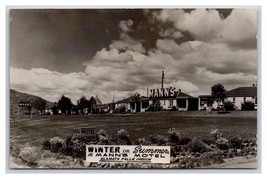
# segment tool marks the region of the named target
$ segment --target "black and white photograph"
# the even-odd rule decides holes
[[[9,13],[9,90],[9,169],[16,169],[187,169],[258,169],[258,163],[258,108],[259,110],[257,87],[259,83],[257,66],[259,62],[258,27],[259,9],[254,7],[213,8],[197,7],[195,8],[10,8]]]

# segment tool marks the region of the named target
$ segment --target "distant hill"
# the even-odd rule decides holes
[[[18,111],[18,107],[17,106],[18,102],[30,102],[34,104],[36,101],[40,100],[44,100],[46,103],[46,109],[52,108],[54,105],[54,103],[46,100],[40,97],[33,95],[25,93],[20,92],[13,89],[10,89],[10,118],[14,118],[14,115],[17,115]],[[36,110],[35,106],[33,106],[33,110],[37,111]]]

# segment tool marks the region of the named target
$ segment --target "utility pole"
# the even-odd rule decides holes
[[[164,76],[164,71],[162,71],[162,88],[163,90],[163,86]]]

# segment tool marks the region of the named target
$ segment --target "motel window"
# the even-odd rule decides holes
[[[149,101],[142,101],[142,108],[148,108],[149,105]]]
[[[235,97],[233,97],[233,102],[235,102]]]
[[[174,106],[173,105],[173,100],[169,100],[170,107]]]
[[[200,105],[204,106],[202,105],[207,104],[207,99],[200,99]]]
[[[245,96],[243,101],[246,102],[246,98]]]
[[[211,107],[213,103],[213,100],[212,99],[208,99],[207,104],[207,106]]]
[[[186,99],[179,99],[177,101],[179,109],[180,108],[186,108]]]

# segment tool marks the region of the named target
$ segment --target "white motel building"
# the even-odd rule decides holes
[[[127,111],[134,112],[132,113],[139,112],[143,112],[147,111],[150,105],[157,102],[162,108],[162,110],[173,110],[174,108],[180,111],[194,110],[198,110],[198,98],[195,98],[185,93],[180,90],[176,91],[175,88],[169,87],[170,88],[156,89],[151,89],[149,90],[150,94],[146,97],[137,95],[126,98],[122,100],[117,101],[115,104],[115,109],[116,109],[122,106],[125,106]]]
[[[233,103],[238,110],[241,110],[241,106],[243,102],[248,101],[250,101],[254,103],[255,105],[255,109],[257,109],[257,87],[255,86],[251,86],[253,87],[241,87],[225,92],[225,100],[223,101],[229,101]]]
[[[201,95],[196,98],[189,95],[181,91],[181,89],[176,91],[175,88],[169,87],[170,88],[158,89],[149,89],[149,95],[145,96],[135,95],[115,102],[115,109],[125,105],[126,110],[133,113],[138,112],[143,112],[147,111],[150,105],[155,104],[155,100],[163,108],[161,109],[166,111],[171,110],[175,107],[176,110],[181,111],[205,110],[208,110],[212,108],[215,109],[217,108],[217,104],[214,100],[213,95]],[[235,106],[237,110],[241,110],[241,106],[243,102],[248,101],[252,101],[255,105],[255,109],[257,109],[257,89],[256,85],[251,87],[239,87],[225,92],[225,97],[223,101],[224,102],[228,101],[232,102]]]

